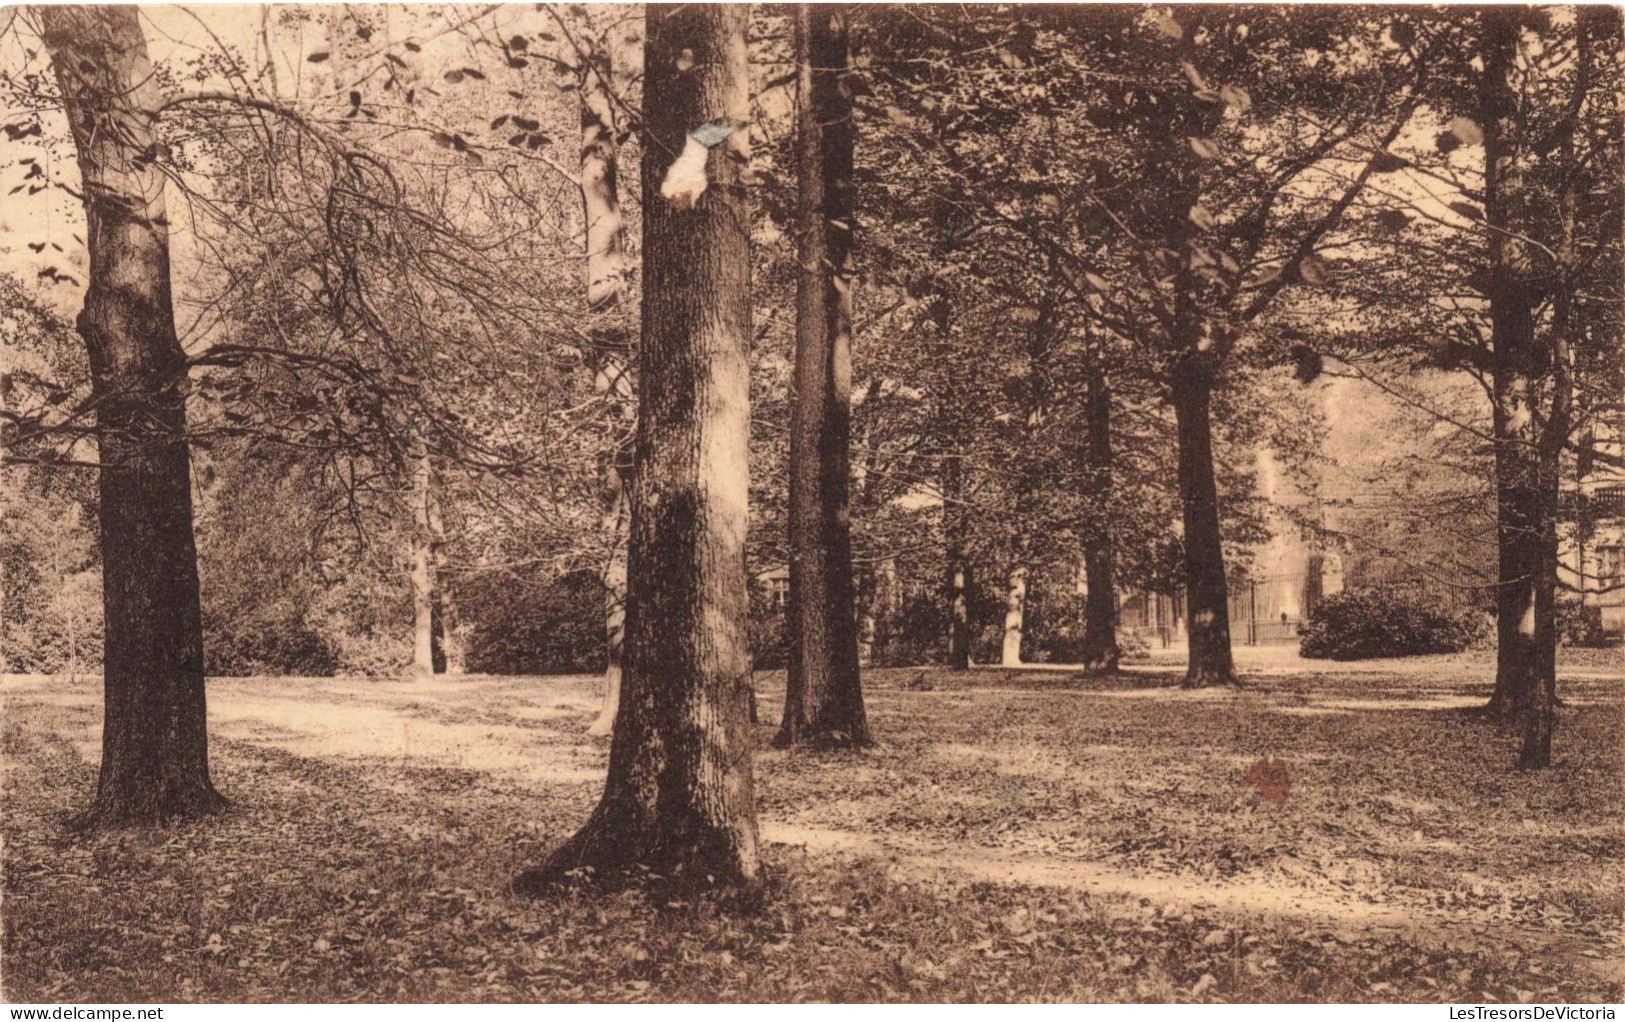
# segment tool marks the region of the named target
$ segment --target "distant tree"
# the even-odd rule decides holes
[[[96,411],[104,613],[104,691],[103,753],[96,797],[86,817],[92,824],[159,823],[218,810],[224,801],[211,784],[208,759],[202,629],[186,430],[187,359],[177,338],[171,302],[168,229],[164,177],[156,165],[154,123],[161,99],[134,7],[41,7],[42,30],[78,154],[90,257],[88,289],[78,325],[90,358]]]
[[[637,450],[631,505],[626,648],[621,700],[603,798],[583,828],[539,866],[518,876],[517,888],[535,892],[583,869],[605,876],[643,870],[678,885],[750,885],[759,868],[749,729],[748,600],[745,569],[748,485],[750,294],[750,214],[741,173],[748,151],[749,85],[746,34],[749,12],[744,6],[700,4],[648,10],[644,55],[643,286]]]

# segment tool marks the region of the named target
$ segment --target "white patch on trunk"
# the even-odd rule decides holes
[[[687,138],[682,152],[669,168],[660,188],[660,195],[677,208],[686,210],[693,208],[708,186],[705,166],[710,150],[691,135]]]
[[[706,165],[710,150],[734,133],[736,127],[724,121],[711,121],[688,133],[683,150],[669,168],[660,188],[660,194],[678,209],[692,209],[708,187]]]

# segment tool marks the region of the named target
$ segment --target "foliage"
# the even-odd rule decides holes
[[[1314,659],[1351,660],[1459,652],[1475,646],[1491,629],[1491,622],[1479,610],[1458,607],[1428,591],[1410,586],[1382,586],[1331,594],[1320,601],[1300,630],[1300,655]]]
[[[1601,607],[1596,605],[1584,605],[1577,599],[1565,599],[1559,601],[1557,609],[1557,625],[1559,632],[1559,641],[1565,646],[1580,648],[1600,649],[1615,644],[1617,639],[1611,640],[1603,628]]]
[[[605,669],[604,614],[605,588],[596,573],[582,569],[554,579],[520,575],[517,585],[512,576],[486,575],[472,577],[457,589],[458,609],[468,631],[468,668],[474,672],[525,675],[597,672]]]

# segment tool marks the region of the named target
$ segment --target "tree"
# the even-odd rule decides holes
[[[610,547],[604,568],[606,661],[604,702],[589,732],[600,736],[612,734],[620,700],[625,628],[627,495],[631,482],[629,423],[635,418],[636,408],[624,307],[629,275],[619,177],[619,144],[624,131],[617,84],[627,79],[639,35],[618,17],[602,28],[589,24],[571,39],[576,44],[580,79],[581,173],[586,255],[587,303],[594,341],[588,356],[594,375],[594,389],[604,400],[603,419],[608,441],[602,467],[603,523]]]
[[[750,283],[748,202],[740,174],[749,151],[744,126],[749,115],[746,7],[702,4],[648,10],[644,55],[643,284],[638,425],[629,546],[627,632],[621,705],[611,746],[609,774],[601,801],[581,830],[537,867],[516,878],[518,889],[537,892],[579,870],[624,877],[640,869],[676,884],[752,885],[759,867],[748,719],[749,683],[745,557],[748,489]]]
[[[1090,670],[1115,672],[1119,667],[1120,651],[1116,636],[1118,624],[1115,559],[1112,524],[1108,515],[1098,515],[1086,530],[1084,538],[1084,562],[1087,583],[1083,661]],[[1098,367],[1088,375],[1086,409],[1085,485],[1100,497],[1102,506],[1109,505],[1113,491],[1113,456],[1111,430],[1111,390],[1105,374]]]
[[[1525,729],[1519,767],[1535,770],[1549,765],[1555,716],[1560,485],[1563,455],[1576,426],[1576,376],[1585,370],[1585,350],[1611,334],[1617,351],[1618,288],[1618,205],[1608,201],[1617,189],[1618,125],[1617,96],[1596,56],[1601,41],[1617,56],[1618,12],[1576,11],[1562,28],[1547,10],[1485,7],[1481,15],[1478,110],[1484,149],[1484,223],[1488,229],[1488,298],[1491,345],[1490,360],[1500,561],[1497,596],[1498,670],[1490,711],[1523,715]],[[1581,236],[1581,195],[1604,198],[1582,212],[1604,227],[1596,239]],[[1525,48],[1526,32],[1540,45]]]
[[[43,33],[78,155],[90,258],[88,289],[78,323],[91,363],[99,461],[100,537],[103,565],[105,703],[102,759],[97,794],[86,821],[156,823],[218,810],[224,802],[211,783],[208,760],[202,630],[186,431],[187,358],[177,338],[171,302],[168,231],[164,178],[155,164],[154,122],[160,98],[135,7],[49,7],[40,9]]]
[[[871,744],[861,692],[850,527],[850,430],[854,201],[854,129],[847,75],[847,14],[840,6],[798,4],[795,9],[797,175],[799,196],[797,312],[789,471],[789,591],[790,639],[786,702],[776,745],[801,743],[859,746]]]

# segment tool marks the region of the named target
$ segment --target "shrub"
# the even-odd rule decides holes
[[[580,570],[555,578],[524,579],[518,586],[512,578],[494,575],[469,581],[459,593],[458,611],[467,633],[467,667],[474,673],[547,675],[603,672],[606,663],[605,590],[595,572]]]
[[[1481,611],[1444,606],[1438,597],[1412,588],[1382,587],[1335,594],[1324,599],[1300,629],[1300,654],[1307,658],[1343,660],[1458,652],[1473,647],[1490,628],[1490,622]]]
[[[749,603],[748,638],[753,670],[771,670],[784,669],[788,664],[789,641],[787,610],[784,604],[772,602],[765,588],[753,579],[749,586]]]
[[[1612,644],[1603,629],[1601,606],[1582,606],[1577,599],[1559,600],[1556,610],[1558,632],[1561,644],[1568,647],[1589,648],[1603,648]]]

